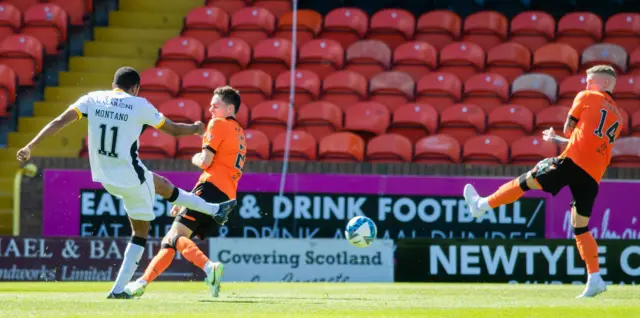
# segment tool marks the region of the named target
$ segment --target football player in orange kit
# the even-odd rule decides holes
[[[600,182],[611,159],[611,152],[622,128],[622,117],[612,96],[616,81],[616,73],[612,67],[605,65],[598,65],[587,70],[587,88],[576,96],[564,126],[564,133],[569,139],[557,136],[552,128],[542,132],[545,140],[566,144],[564,151],[557,157],[548,158],[541,161],[530,171],[503,185],[494,193],[486,197],[480,197],[472,184],[467,184],[464,189],[464,196],[473,217],[481,217],[488,209],[492,209],[517,201],[527,190],[541,190],[556,195],[564,186],[569,186],[573,197],[571,204],[571,219],[577,245],[581,258],[585,261],[588,274],[587,283],[583,293],[577,297],[593,297],[607,290],[606,285],[599,272],[598,245],[587,227]]]
[[[238,183],[242,175],[246,153],[246,142],[243,129],[235,118],[241,104],[239,92],[228,86],[215,89],[210,110],[214,117],[209,123],[203,139],[203,151],[193,156],[191,163],[204,170],[192,192],[209,202],[222,202],[235,199]],[[136,281],[128,284],[125,290],[128,294],[138,297],[143,295],[145,287],[159,276],[171,263],[177,250],[186,259],[203,270],[207,276],[205,283],[209,286],[212,297],[218,297],[221,279],[224,271],[222,263],[211,261],[197,246],[190,238],[196,236],[200,239],[206,239],[216,230],[218,225],[223,225],[228,220],[228,213],[233,209],[228,209],[227,213],[215,218],[189,209],[174,207],[170,215],[177,216],[171,228],[162,241],[161,249],[148,266],[143,276]]]

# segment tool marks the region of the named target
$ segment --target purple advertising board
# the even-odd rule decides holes
[[[356,215],[353,209],[361,209],[369,216],[373,214],[378,216],[376,222],[394,217],[403,222],[407,222],[408,218],[420,222],[422,228],[440,223],[429,223],[434,214],[433,210],[426,212],[433,203],[419,198],[443,198],[435,209],[442,209],[442,220],[455,218],[468,220],[457,225],[465,226],[475,222],[462,215],[466,209],[461,202],[462,189],[466,183],[472,183],[481,195],[489,195],[509,178],[445,177],[372,175],[302,174],[288,174],[284,191],[286,195],[305,194],[306,197],[292,197],[284,201],[276,198],[263,205],[262,214],[267,210],[276,219],[294,215],[303,222],[305,218],[327,219],[339,214],[336,207],[340,202],[335,200],[327,202],[328,196],[351,196],[339,198],[343,204],[342,219]],[[98,183],[92,182],[90,170],[45,170],[44,175],[43,224],[43,236],[81,236],[81,219],[83,215],[94,215],[95,210],[87,211],[88,202],[97,209],[101,208],[108,210],[108,205],[113,203],[84,195],[88,191],[98,191],[103,187]],[[601,183],[598,197],[595,204],[590,225],[593,235],[599,239],[640,239],[640,210],[632,201],[635,193],[640,193],[640,182],[611,181],[606,180]],[[505,220],[512,223],[519,218],[524,227],[530,227],[535,218],[541,226],[537,238],[543,237],[558,239],[574,237],[570,223],[569,204],[571,197],[569,189],[565,188],[555,197],[540,191],[531,191],[525,194],[522,207],[526,205],[529,215],[520,216],[520,203],[512,209],[496,211],[486,223],[500,223]],[[239,185],[239,215],[246,221],[251,221],[251,213],[257,219],[262,218],[252,208],[259,194],[278,194],[280,179],[280,174],[245,173]],[[158,172],[183,189],[191,189],[198,178],[198,172]],[[377,198],[378,211],[372,211],[368,204],[362,204],[367,199]],[[164,213],[170,208],[157,205],[156,215]],[[258,230],[244,228],[245,238],[247,233]],[[398,237],[411,236],[404,232]],[[410,197],[416,203],[407,203]],[[305,231],[318,231],[312,228]]]

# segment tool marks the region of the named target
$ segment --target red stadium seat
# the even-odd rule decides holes
[[[369,87],[370,91],[370,96],[369,100],[378,102],[384,105],[392,112],[402,105],[414,100],[415,84],[411,76],[403,72],[384,72],[376,75],[371,79]]]
[[[312,71],[318,75],[321,80],[325,78],[330,74],[342,69],[344,65],[344,50],[337,41],[329,39],[316,39],[305,43],[300,49],[300,55],[296,66],[300,69],[304,69]]]
[[[41,43],[34,37],[27,35],[13,35],[0,42],[0,63],[9,66],[15,72],[18,77],[18,86],[31,86],[35,85],[34,78],[42,72],[44,53]]]
[[[485,61],[485,53],[483,49],[476,44],[469,42],[456,42],[446,46],[441,50],[438,71],[451,73],[462,79],[467,78],[478,72],[480,72],[484,69]]]
[[[209,0],[205,2],[207,6],[219,8],[219,9],[223,10],[230,15],[245,7],[247,5],[246,4],[245,0]]]
[[[57,5],[66,12],[69,17],[70,24],[74,26],[83,26],[84,22],[85,15],[91,12],[87,9],[86,0],[49,0],[46,2]]]
[[[603,23],[600,17],[594,13],[588,12],[570,12],[563,16],[558,22],[558,28],[556,34],[556,42],[567,44],[576,50],[579,55],[586,47],[587,47],[602,40]]]
[[[414,81],[419,81],[421,77],[437,67],[437,52],[434,47],[425,42],[408,42],[401,45],[396,48],[393,55],[393,66],[392,70],[403,72],[410,74]]]
[[[247,160],[268,160],[270,156],[270,143],[269,139],[262,131],[251,129],[245,129],[245,136],[247,143],[247,147],[246,154]]]
[[[358,162],[363,161],[365,149],[365,141],[358,135],[348,132],[340,132],[324,137],[319,143],[319,159],[323,161],[336,162]]]
[[[192,123],[196,121],[202,121],[203,117],[203,110],[198,103],[192,100],[188,99],[173,99],[166,102],[159,106],[159,111],[167,118],[175,122],[179,122]]]
[[[531,134],[533,130],[534,120],[533,113],[526,107],[518,105],[505,105],[494,109],[488,114],[488,129],[486,134],[497,136],[510,143],[520,138]]]
[[[395,134],[384,134],[375,137],[368,142],[366,152],[366,156],[365,160],[368,162],[377,163],[399,163],[410,162],[412,161],[413,147],[411,141],[407,138],[401,135]]]
[[[622,76],[617,78],[615,87],[613,93],[614,98],[618,106],[623,109],[632,114],[639,110],[640,110],[640,76],[634,75],[628,75],[626,76]]]
[[[249,108],[243,103],[241,103],[241,105],[237,113],[236,114],[236,119],[240,125],[240,126],[244,128],[248,127],[249,117]],[[212,113],[208,112],[206,113],[210,114]]]
[[[627,69],[627,52],[620,46],[614,44],[600,43],[587,47],[582,54],[582,59],[579,71],[581,74],[591,67],[596,65],[605,64],[609,65],[615,68],[618,73],[626,73]]]
[[[631,53],[629,61],[629,74],[632,75],[640,75],[640,47],[639,47]]]
[[[190,136],[177,137],[177,145],[176,158],[179,159],[190,160],[196,153],[200,153],[202,151],[203,145],[202,137],[195,135],[188,135]]]
[[[507,142],[498,136],[486,135],[482,135],[480,136],[475,136],[471,138],[464,143],[462,157],[462,162],[468,164],[507,164],[509,160],[509,147]]]
[[[507,37],[509,23],[507,18],[499,12],[493,11],[480,11],[467,16],[464,22],[462,41],[474,43],[480,46],[485,52],[505,41]]]
[[[251,60],[251,50],[249,46],[245,41],[238,39],[223,38],[212,43],[207,49],[207,56],[201,67],[206,68],[212,68],[218,70],[227,77],[228,77],[246,68]]]
[[[541,11],[526,11],[519,14],[512,19],[510,26],[510,36],[509,40],[523,45],[533,52],[542,46],[553,40],[555,33],[555,29],[556,23],[553,17],[548,13]]]
[[[621,138],[616,141],[611,155],[611,166],[616,167],[630,167],[637,168],[640,164],[640,137],[628,137],[624,138]]]
[[[449,106],[460,101],[462,94],[462,84],[458,77],[450,73],[443,73],[435,72],[433,73],[429,73],[420,79],[417,84],[416,93],[416,102],[422,104],[430,104],[439,112],[441,112]]]
[[[60,47],[64,46],[67,40],[67,24],[68,20],[67,13],[57,5],[51,4],[39,4],[30,7],[24,14],[24,25],[22,29],[22,34],[32,36],[41,42],[47,55],[57,55]]]
[[[534,54],[533,63],[531,72],[551,75],[557,82],[561,82],[563,79],[576,73],[579,65],[579,56],[577,51],[566,44],[558,43],[551,43],[539,48]]]
[[[317,159],[317,141],[313,136],[305,131],[299,130],[293,130],[290,134],[290,140],[289,161],[312,161]],[[273,143],[271,158],[273,160],[283,160],[284,156],[286,139],[286,131],[276,136]]]
[[[255,106],[251,111],[251,115],[249,128],[260,130],[271,140],[282,132],[286,131],[288,117],[289,107],[287,102],[274,100],[265,101]]]
[[[631,128],[630,124],[631,122],[629,114],[625,109],[619,109],[620,111],[621,119],[621,123],[622,129],[620,133],[619,138],[624,137],[629,135],[632,129]]]
[[[415,143],[429,134],[432,134],[436,132],[438,125],[438,113],[430,104],[406,104],[397,108],[393,113],[391,124],[389,128],[389,133],[394,133],[405,136],[413,143]]]
[[[462,102],[468,104],[474,104],[480,106],[484,111],[488,113],[493,109],[503,104],[508,100],[509,94],[509,82],[503,77],[497,74],[485,73],[477,74],[471,77],[465,82]]]
[[[558,155],[558,146],[552,142],[547,142],[543,140],[541,136],[526,136],[511,142],[511,164],[534,166],[540,161],[546,158],[554,157]]]
[[[215,7],[198,7],[189,12],[185,19],[185,25],[182,32],[182,36],[189,37],[197,39],[206,46],[221,38],[228,32],[230,20],[229,14],[222,9]]]
[[[440,50],[447,45],[460,39],[462,22],[460,16],[451,11],[443,10],[435,10],[426,13],[420,16],[417,23],[415,40],[419,41],[423,41],[428,43],[438,50]]]
[[[358,73],[350,71],[339,71],[328,76],[322,83],[323,87],[322,88],[323,93],[321,99],[332,103],[339,107],[344,111],[345,111],[354,104],[367,99],[368,94],[367,89],[367,81],[365,77]]]
[[[238,10],[232,16],[231,23],[231,27],[229,31],[228,37],[242,39],[248,44],[253,47],[267,38],[275,31],[275,17],[267,9],[256,7],[246,7]]]
[[[8,110],[8,106],[14,103],[16,99],[17,77],[14,71],[9,67],[5,65],[0,65],[0,117],[6,117],[9,115]]]
[[[264,8],[273,14],[276,18],[280,18],[284,14],[292,10],[291,0],[253,0],[253,5],[257,7]],[[248,2],[248,4],[251,0],[246,1]]]
[[[523,105],[530,109],[532,112],[536,113],[541,109],[556,103],[557,85],[553,77],[546,74],[524,74],[515,79],[512,85],[509,103],[516,105]]]
[[[6,3],[0,3],[0,41],[7,37],[19,32],[22,24],[22,15],[21,11],[14,6],[10,4]]]
[[[603,42],[616,44],[624,48],[629,53],[640,47],[640,13],[634,13],[626,12],[624,13],[619,13],[612,16],[606,21],[605,28],[605,34]]]
[[[242,96],[242,100],[250,109],[262,101],[271,99],[271,97],[273,90],[273,81],[271,76],[260,70],[246,70],[235,74],[229,79],[229,85],[238,90]]]
[[[631,131],[632,136],[640,136],[640,110],[633,113],[633,114],[631,118]]]
[[[205,110],[209,109],[214,90],[219,87],[226,85],[227,81],[223,74],[214,69],[208,69],[203,68],[199,69],[196,69],[186,74],[182,82],[182,88],[179,96],[182,98],[191,99],[195,101]]]
[[[14,6],[19,10],[22,12],[26,12],[28,8],[34,5],[38,5],[39,0],[5,0],[4,3],[13,5]]]
[[[384,42],[392,50],[393,50],[402,44],[412,39],[415,31],[416,20],[411,12],[401,9],[382,9],[371,16],[370,27],[367,34],[367,38]]]
[[[440,118],[440,127],[438,131],[439,134],[447,134],[457,139],[460,144],[464,144],[471,137],[484,133],[486,126],[486,113],[477,105],[456,104],[449,107],[442,112]]]
[[[390,123],[390,112],[385,106],[377,102],[361,102],[350,107],[345,113],[345,120],[344,129],[359,134],[363,139],[368,140],[372,138],[373,136],[385,133]]]
[[[297,48],[300,48],[304,44],[310,41],[318,35],[322,28],[322,15],[313,10],[302,9],[297,11],[297,25],[296,36]],[[282,39],[291,40],[292,38],[293,16],[293,12],[287,12],[278,18],[278,27],[273,37]]]
[[[169,69],[161,68],[152,68],[146,70],[140,74],[140,89],[139,96],[145,98],[157,108],[158,107],[167,101],[175,97],[178,93],[180,89],[180,79],[179,75]]]
[[[159,59],[156,63],[157,67],[167,68],[172,70],[182,77],[184,76],[190,71],[197,68],[205,58],[205,46],[198,40],[194,38],[184,37],[177,37],[169,40],[162,46]]]
[[[531,52],[524,46],[518,43],[512,42],[509,42],[498,45],[490,50],[487,55],[487,62],[486,73],[495,73],[504,77],[509,83],[519,76],[529,71],[531,64]]]
[[[360,39],[364,38],[368,28],[369,20],[367,14],[359,8],[338,8],[329,12],[324,19],[324,26],[319,38],[336,40],[340,44],[342,48],[346,48]]]
[[[289,69],[291,65],[291,51],[292,45],[289,40],[279,39],[268,39],[261,42],[255,46],[250,67],[252,69],[259,69],[272,76],[272,78],[276,78],[281,73]]]
[[[147,129],[139,136],[140,145],[138,152],[140,159],[154,159],[175,158],[177,147],[175,137],[169,135],[163,132],[153,129]]]
[[[320,140],[325,137],[341,129],[342,128],[343,114],[342,110],[337,106],[329,102],[323,101],[319,101],[302,106],[298,112],[298,118],[296,122],[296,129],[303,129],[313,136],[316,140]]]
[[[560,106],[553,106],[541,109],[536,115],[536,129],[533,135],[536,136],[542,136],[543,131],[549,128],[553,128],[558,134],[562,134],[563,128],[569,113],[570,107],[562,105]]]
[[[567,106],[571,107],[576,96],[580,92],[586,89],[587,82],[586,81],[586,75],[574,75],[564,79],[560,84],[559,88],[558,97],[556,104],[561,105]]]
[[[377,40],[363,40],[355,43],[348,47],[346,51],[346,61],[345,70],[350,70],[362,74],[368,79],[372,77],[376,74],[390,69],[392,51],[385,43]]]
[[[414,163],[437,164],[446,164],[457,163],[460,161],[461,153],[461,147],[459,142],[454,138],[448,135],[439,134],[423,138],[418,141],[415,147]]]
[[[307,70],[297,70],[294,75],[295,90],[294,94],[294,107],[297,109],[304,105],[316,100],[320,94],[320,80],[314,72]],[[290,98],[291,76],[291,71],[287,71],[282,73],[276,78],[274,91],[272,99],[277,100],[283,100],[288,102]]]
[[[42,72],[43,64],[43,48],[41,43],[34,37],[27,35],[15,35],[7,38],[0,42],[0,64],[4,64],[10,67],[15,72],[18,77],[18,86],[35,86],[34,78]]]

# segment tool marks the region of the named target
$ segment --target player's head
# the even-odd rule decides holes
[[[140,76],[138,72],[134,69],[130,67],[122,67],[117,70],[114,76],[113,84],[113,88],[119,88],[132,95],[137,95],[140,87]]]
[[[215,89],[214,94],[212,98],[210,106],[211,106],[210,111],[213,115],[214,118],[224,118],[232,116],[235,116],[239,109],[240,108],[241,100],[239,92],[230,86],[225,86]]]
[[[605,91],[612,92],[615,86],[616,80],[616,73],[613,67],[606,65],[597,65],[590,68],[586,71],[587,75],[587,90],[601,91]]]

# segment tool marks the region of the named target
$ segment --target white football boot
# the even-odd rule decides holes
[[[124,289],[126,293],[134,297],[141,297],[144,293],[146,287],[146,283],[139,281],[141,280],[136,280],[138,281],[131,282],[126,285],[125,289]]]
[[[487,211],[480,208],[478,203],[480,198],[476,190],[471,184],[465,185],[463,195],[468,206],[470,212],[472,216],[477,218],[483,215]]]
[[[601,277],[600,275],[591,275],[588,279],[586,286],[582,294],[575,298],[589,298],[594,297],[606,291],[607,290],[605,281]]]
[[[224,273],[224,268],[223,264],[219,262],[215,262],[213,265],[212,270],[208,273],[205,279],[205,283],[210,287],[210,293],[213,298],[218,297],[220,290],[220,285],[222,277]]]

